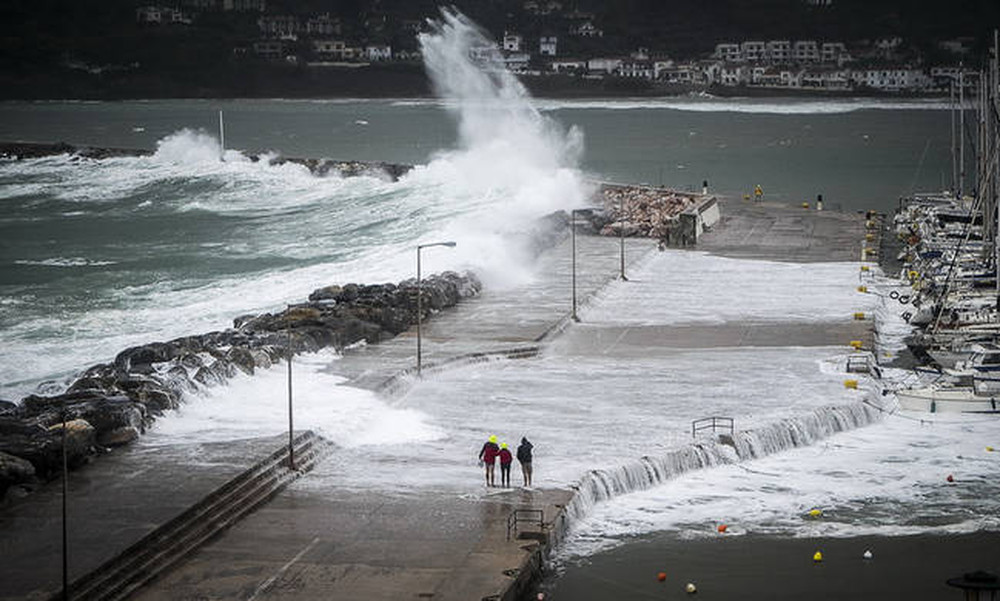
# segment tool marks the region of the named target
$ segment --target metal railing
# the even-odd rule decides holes
[[[718,429],[727,430],[731,436],[734,432],[734,421],[732,417],[713,416],[702,418],[692,421],[691,431],[694,438],[699,431],[711,429],[714,434]]]
[[[540,529],[544,529],[544,514],[543,510],[537,509],[514,509],[508,517],[507,522],[507,541],[511,540],[512,531],[516,535],[520,522],[533,523],[537,523]]]

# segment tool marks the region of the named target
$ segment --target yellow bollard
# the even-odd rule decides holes
[[[853,315],[853,319],[856,320],[864,320],[866,315],[862,312],[855,312]]]
[[[863,345],[862,341],[858,340],[853,340],[851,341],[850,341],[849,345],[856,350],[860,350],[861,349]]]
[[[857,389],[858,387],[858,381],[856,380],[845,380],[844,383],[844,387],[848,389]]]
[[[808,209],[809,207],[809,203],[807,202],[803,202],[801,205],[803,209]]]
[[[860,267],[860,271],[863,272],[868,272],[870,271],[870,267],[867,265],[861,265]]]
[[[865,239],[868,241],[872,241],[876,238],[875,237],[873,233],[868,233],[865,235]]]
[[[857,291],[861,293],[867,293],[868,291],[867,287],[863,285],[861,285],[857,287]]]

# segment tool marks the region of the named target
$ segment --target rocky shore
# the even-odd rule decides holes
[[[250,153],[247,157],[252,162],[265,160],[274,165],[293,163],[302,165],[318,176],[338,175],[342,177],[367,176],[385,178],[395,181],[412,169],[411,165],[371,161],[349,161],[321,158],[272,158]],[[0,142],[0,159],[18,160],[39,158],[66,154],[83,159],[99,160],[112,158],[150,156],[154,154],[153,150],[81,146],[72,145],[67,143]]]
[[[118,354],[113,361],[88,367],[62,394],[52,396],[28,395],[19,404],[0,400],[0,499],[12,485],[28,490],[36,483],[53,477],[61,471],[64,421],[67,459],[71,469],[85,463],[100,452],[135,441],[157,416],[180,405],[184,396],[205,387],[220,384],[240,373],[251,374],[294,355],[330,347],[340,349],[359,342],[376,343],[405,331],[417,321],[417,282],[412,278],[399,283],[330,285],[313,291],[306,302],[288,306],[283,312],[237,317],[232,328],[129,348]],[[482,285],[473,273],[447,272],[421,280],[422,319],[479,293]]]

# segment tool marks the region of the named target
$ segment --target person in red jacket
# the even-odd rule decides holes
[[[491,435],[488,440],[483,446],[479,454],[480,466],[485,465],[485,472],[486,484],[489,488],[495,486],[495,462],[500,450],[497,444],[497,436]]]
[[[510,487],[510,474],[513,457],[506,443],[501,443],[498,456],[500,460],[502,487]]]

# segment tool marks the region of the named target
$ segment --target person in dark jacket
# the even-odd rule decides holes
[[[502,487],[510,487],[510,474],[513,457],[506,443],[501,443],[499,454],[498,454],[500,462]]]
[[[525,487],[531,486],[532,476],[532,453],[533,445],[524,437],[521,438],[521,443],[517,449],[517,458],[520,464]]]
[[[489,488],[495,486],[495,462],[500,450],[497,441],[496,435],[491,435],[488,440],[483,446],[479,454],[479,458],[481,465],[485,465],[485,473],[486,483]]]

